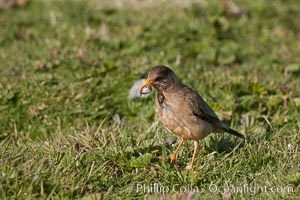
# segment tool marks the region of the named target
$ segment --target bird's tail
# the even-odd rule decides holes
[[[234,130],[230,128],[227,128],[223,130],[228,133],[243,139],[245,139],[245,136]]]

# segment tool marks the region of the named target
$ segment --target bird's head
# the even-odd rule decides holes
[[[140,89],[140,93],[142,94],[142,92],[143,88],[147,87],[152,86],[157,90],[159,91],[163,91],[179,83],[179,80],[175,74],[171,69],[167,67],[162,65],[159,65],[154,67],[149,71],[148,76],[146,80],[142,85]]]

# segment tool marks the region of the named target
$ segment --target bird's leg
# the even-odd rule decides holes
[[[184,143],[184,139],[182,139],[179,145],[175,151],[170,157],[170,159],[171,163],[175,163],[177,155],[178,152],[181,147]]]
[[[193,170],[194,162],[198,149],[198,141],[194,141],[194,151],[191,164],[190,165],[188,168],[189,170]]]

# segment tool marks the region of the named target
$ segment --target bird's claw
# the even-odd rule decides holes
[[[193,165],[191,164],[187,167],[187,171],[188,170],[192,171],[193,169]]]
[[[174,154],[173,153],[170,157],[170,162],[171,164],[175,164],[176,160],[176,155]]]

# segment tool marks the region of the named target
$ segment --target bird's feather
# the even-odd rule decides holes
[[[225,125],[221,122],[215,113],[201,97],[200,95],[193,90],[187,86],[185,86],[184,89],[186,92],[186,103],[189,104],[190,109],[191,107],[192,113],[193,115],[205,121],[210,123],[215,128],[224,128]]]
[[[190,99],[186,102],[189,103],[193,111],[193,115],[211,124],[214,130],[218,132],[226,132],[241,138],[244,138],[244,136],[238,132],[230,128],[221,122],[220,120],[215,113],[207,104],[201,97],[200,95],[187,86],[185,86],[186,90],[191,92],[186,92],[191,96],[187,99]]]

